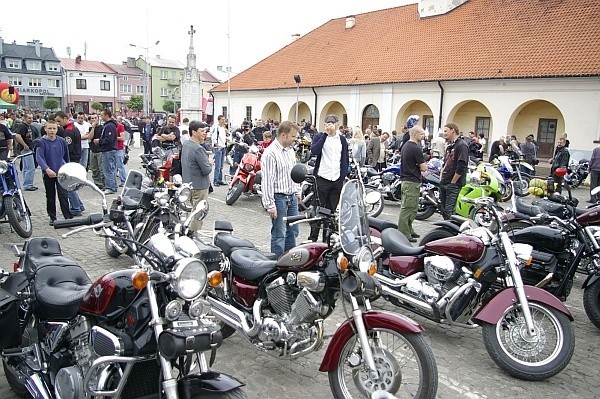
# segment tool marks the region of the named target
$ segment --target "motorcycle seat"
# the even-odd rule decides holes
[[[410,243],[405,235],[395,228],[388,228],[382,231],[381,238],[382,245],[386,251],[392,255],[405,255],[412,256],[422,254],[424,250],[424,246],[413,247]]]
[[[381,175],[381,172],[379,172],[375,169],[371,167],[368,167],[366,173],[367,173],[367,177],[370,177],[377,176]]]
[[[71,261],[70,263],[58,263],[46,264],[38,268],[35,273],[34,282],[34,289],[38,310],[38,314],[42,319],[51,320],[67,320],[73,318],[77,313],[82,299],[92,284],[87,274],[82,268]]]
[[[261,252],[255,249],[238,249],[231,254],[230,261],[233,274],[246,280],[251,281],[259,280],[276,269],[277,260],[271,260]]]
[[[546,212],[544,209],[539,206],[535,205],[530,205],[526,203],[520,198],[516,198],[516,211],[519,213],[530,216],[537,216],[541,214],[545,214]]]
[[[47,262],[48,257],[62,256],[62,251],[59,243],[55,238],[45,237],[35,237],[26,241],[23,249],[24,255],[22,264],[23,270],[28,278],[32,278],[36,269],[42,264]]]
[[[392,228],[397,229],[397,225],[389,221],[380,219],[373,217],[369,216],[368,219],[369,227],[371,227],[381,232],[387,228]]]
[[[214,240],[214,244],[222,250],[226,257],[230,257],[234,251],[234,250],[242,248],[245,249],[253,249],[255,248],[254,244],[250,241],[246,239],[234,236],[226,232],[220,232],[216,234]]]
[[[140,189],[134,188],[125,188],[122,198],[123,208],[125,210],[134,210],[138,208],[143,195],[143,193]]]

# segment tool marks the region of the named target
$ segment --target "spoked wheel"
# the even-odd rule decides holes
[[[27,209],[23,209],[21,202],[21,200],[17,194],[13,196],[7,196],[3,198],[5,211],[8,217],[10,224],[19,236],[23,238],[29,238],[32,233],[32,225],[31,218]]]
[[[486,227],[493,231],[496,231],[497,223],[496,223],[493,215],[489,209],[485,206],[475,204],[470,211],[469,218],[475,222],[479,226]]]
[[[513,188],[512,184],[500,183],[499,186],[499,192],[501,196],[500,201],[503,202],[509,201],[512,197],[513,193]]]
[[[516,195],[521,197],[526,196],[529,194],[529,186],[530,178],[526,177],[522,177],[519,179],[518,177],[514,179],[514,192]]]
[[[331,389],[335,398],[339,399],[371,397],[372,393],[380,390],[389,392],[397,398],[435,398],[438,383],[437,368],[431,349],[420,334],[405,334],[389,329],[372,329],[367,331],[371,348],[378,374],[377,379],[373,378],[363,358],[363,354],[357,334],[353,335],[343,346],[336,370],[329,371],[329,380]]]
[[[244,183],[240,181],[239,180],[236,184],[229,188],[228,192],[226,196],[226,204],[228,205],[232,205],[235,203],[242,193],[244,189]]]
[[[590,285],[585,288],[583,296],[584,309],[589,318],[596,327],[600,329],[600,281],[596,281]]]
[[[529,302],[535,331],[535,336],[528,335],[524,317],[517,303],[507,309],[496,324],[484,323],[482,332],[484,343],[489,354],[496,364],[511,376],[525,380],[539,381],[544,380],[557,374],[565,368],[573,355],[575,340],[572,324],[566,315],[556,310],[534,302]]]

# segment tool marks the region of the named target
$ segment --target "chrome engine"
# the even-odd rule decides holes
[[[460,274],[460,270],[451,259],[445,256],[429,256],[424,259],[424,269],[425,275],[420,275],[427,278],[419,278],[407,279],[405,284],[401,289],[406,293],[414,297],[425,301],[429,303],[438,301],[448,292],[453,288],[457,286],[456,280]]]

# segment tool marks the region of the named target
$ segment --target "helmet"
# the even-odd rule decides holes
[[[409,129],[413,127],[418,123],[419,119],[420,119],[418,115],[413,115],[409,116],[406,122],[406,127]]]

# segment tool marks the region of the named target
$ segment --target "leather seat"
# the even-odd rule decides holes
[[[134,210],[138,208],[143,195],[143,193],[140,189],[131,187],[125,187],[122,197],[123,209],[126,210]]]
[[[397,229],[397,225],[392,222],[385,220],[379,219],[369,216],[368,219],[369,227],[371,227],[381,232],[382,231],[388,228],[393,228]]]
[[[409,256],[422,254],[425,246],[412,247],[406,236],[396,229],[392,228],[388,228],[382,232],[381,237],[382,245],[386,251],[392,255],[409,255]]]
[[[546,214],[545,210],[540,207],[536,205],[529,205],[519,198],[517,198],[516,201],[516,208],[517,212],[530,216],[537,216],[541,214]]]
[[[235,249],[244,248],[255,248],[254,244],[250,241],[246,239],[237,237],[225,232],[220,232],[215,235],[214,244],[221,249],[226,256],[230,257],[232,253]]]
[[[55,238],[45,237],[34,237],[27,240],[22,251],[25,253],[23,260],[23,270],[29,279],[34,275],[37,268],[46,263],[48,257],[62,256],[62,251],[59,243]]]
[[[235,275],[249,281],[259,280],[276,269],[277,260],[271,260],[261,252],[255,249],[238,249],[232,253],[230,259],[232,272]]]
[[[73,263],[65,264],[54,264],[47,264],[37,269],[34,280],[34,288],[38,309],[38,314],[42,319],[51,320],[68,320],[73,318],[78,312],[81,300],[92,284],[86,272],[79,266]]]

